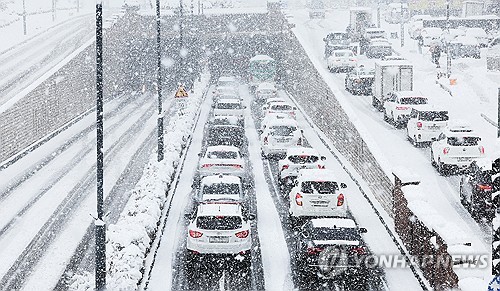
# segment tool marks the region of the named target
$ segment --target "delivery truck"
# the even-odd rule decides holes
[[[390,59],[388,60],[377,60],[375,64],[375,74],[372,91],[373,92],[372,105],[379,110],[382,111],[384,107],[384,103],[388,93],[395,91],[413,91],[413,65],[408,61],[404,59]]]

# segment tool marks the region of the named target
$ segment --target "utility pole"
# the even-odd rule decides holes
[[[80,0],[77,0],[76,3],[76,8],[78,14],[79,12],[79,7],[80,9],[79,5],[80,6],[79,4]]]
[[[403,0],[400,0],[401,14],[400,24],[401,24],[400,28],[401,32],[401,47],[405,46],[404,45],[404,25],[403,16],[404,18],[403,11]]]
[[[183,46],[184,46],[183,41],[183,23],[184,17],[183,4],[182,0],[179,0],[180,16],[180,23],[179,28],[180,36],[179,40],[180,46],[179,45],[180,63],[180,67],[179,74],[180,72],[181,83],[185,83],[183,69],[184,71],[184,58],[182,54]]]
[[[23,27],[24,35],[27,35],[27,30],[26,17],[27,17],[26,13],[25,0],[23,0]]]
[[[161,23],[160,18],[161,20],[160,9],[160,0],[156,0],[156,13],[157,35],[157,85],[158,107],[158,117],[157,121],[158,137],[158,151],[157,149],[158,155],[158,162],[162,161],[164,157],[164,144],[163,127],[162,92],[162,87],[161,64]]]
[[[377,28],[380,28],[381,24],[380,26],[380,0],[379,0],[377,4]]]
[[[96,166],[97,193],[97,218],[95,221],[95,252],[96,256],[95,261],[95,288],[97,291],[101,291],[105,290],[106,284],[106,252],[105,248],[106,234],[106,226],[103,220],[104,211],[103,210],[103,184],[103,161],[103,81],[102,26],[102,0],[97,0],[96,5],[96,83],[97,95],[96,110],[97,114],[96,119],[97,143],[97,162]]]
[[[52,0],[52,18],[54,22],[56,18],[56,0]]]
[[[449,78],[451,74],[451,64],[450,45],[450,24],[449,20],[450,16],[450,0],[447,0],[446,3],[446,27],[448,36],[446,40],[446,44],[447,64],[447,77]]]

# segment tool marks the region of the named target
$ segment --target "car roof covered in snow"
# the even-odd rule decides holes
[[[236,77],[232,76],[220,76],[218,80],[219,82],[224,81],[236,82],[237,81]]]
[[[271,57],[267,55],[257,55],[253,57],[249,60],[252,61],[273,61],[275,60]]]
[[[424,104],[414,107],[413,108],[418,111],[424,111],[443,112],[447,112],[449,111],[440,106],[435,104]]]
[[[313,227],[318,228],[356,228],[356,224],[355,223],[352,219],[344,218],[314,218],[316,219],[311,219],[311,223]]]
[[[303,147],[291,147],[293,148],[288,148],[286,154],[287,156],[296,155],[312,155],[319,156],[319,154],[317,150],[313,148]]]
[[[198,216],[206,216],[213,215],[222,216],[226,215],[233,216],[241,216],[241,207],[239,203],[220,203],[222,202],[213,203],[207,202],[209,203],[203,203],[199,204],[198,209]]]
[[[272,83],[268,82],[264,82],[259,84],[257,89],[276,89],[275,85]]]
[[[238,148],[234,146],[224,145],[219,145],[217,146],[211,146],[207,147],[207,152],[216,151],[226,151],[239,152],[239,150]]]
[[[447,127],[446,127],[443,132],[448,136],[453,136],[457,137],[466,136],[474,136],[479,137],[479,136],[475,131],[474,129],[468,121],[460,119],[449,120]]]
[[[404,60],[397,59],[399,60],[389,59],[382,59],[374,61],[376,62],[374,63],[379,66],[413,66],[413,65],[410,61],[406,60],[402,59]]]
[[[227,103],[240,104],[241,102],[241,100],[240,99],[232,98],[225,98],[217,100],[217,103]]]
[[[241,184],[241,180],[239,177],[230,175],[225,175],[219,174],[221,175],[212,175],[204,177],[201,181],[201,185],[210,185],[219,183],[236,184]]]
[[[287,102],[284,98],[278,97],[270,97],[272,98],[268,98],[266,101],[266,104],[269,104],[273,102]]]
[[[211,121],[215,123],[223,122],[227,122],[227,126],[228,125],[238,125],[238,117],[234,116],[215,116],[217,117],[213,117]],[[217,124],[220,125],[226,125],[226,124]]]
[[[401,97],[417,97],[428,98],[424,96],[423,95],[423,94],[417,91],[396,91],[395,93]]]
[[[350,53],[354,54],[352,50],[348,49],[339,49],[341,50],[337,50],[333,51],[334,54],[339,53]]]
[[[335,177],[335,173],[331,170],[325,169],[301,169],[299,172],[298,176],[298,180],[305,181],[336,181]]]
[[[268,124],[268,128],[275,126],[293,126],[298,127],[298,124],[296,120],[290,118],[282,119],[274,118],[276,119],[273,119],[269,120]]]

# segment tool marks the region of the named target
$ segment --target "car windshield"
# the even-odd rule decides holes
[[[271,108],[273,110],[277,110],[281,111],[292,110],[292,106],[291,106],[287,104],[274,104],[276,105],[272,105]]]
[[[349,57],[353,56],[353,53],[351,52],[335,52],[334,56],[335,55],[337,57]]]
[[[448,137],[447,142],[449,145],[454,146],[476,146],[480,140],[480,138],[478,137]]]
[[[400,99],[400,103],[406,105],[416,105],[427,104],[427,98],[421,97],[405,97]]]
[[[202,193],[205,195],[214,195],[219,194],[225,195],[223,194],[232,195],[238,195],[240,191],[239,184],[231,183],[214,183],[209,185],[205,185],[204,184]]]
[[[207,156],[211,159],[237,159],[238,157],[238,156],[237,152],[231,151],[212,151],[207,154]]]
[[[197,227],[201,229],[210,230],[230,230],[237,229],[242,227],[242,221],[241,217],[237,216],[199,216],[196,223]]]
[[[210,136],[212,136],[235,137],[242,136],[243,134],[243,129],[235,126],[218,126],[210,129]]]
[[[294,126],[274,126],[272,127],[271,128],[271,135],[276,136],[290,136],[298,129]]]
[[[299,164],[314,163],[318,161],[319,159],[319,157],[314,155],[293,155],[288,158],[292,163]]]
[[[321,194],[331,194],[335,193],[336,190],[338,190],[338,186],[336,182],[330,181],[304,181],[306,182],[302,182],[301,189],[302,192],[307,194],[311,194],[315,192],[317,192]]]
[[[239,103],[228,103],[220,102],[218,103],[217,104],[217,109],[241,109],[241,104]]]
[[[318,227],[313,229],[312,227],[311,238],[315,240],[336,240],[357,241],[361,241],[361,237],[358,230],[354,228],[334,228]]]
[[[449,120],[448,113],[447,111],[424,111],[420,113],[420,117],[419,119],[423,121],[447,121]]]
[[[238,86],[238,83],[234,81],[224,80],[223,81],[219,81],[219,86],[224,87],[230,87],[234,88]],[[229,88],[228,88],[224,90],[229,90]]]

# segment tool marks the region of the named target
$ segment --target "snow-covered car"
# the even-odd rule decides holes
[[[291,147],[302,146],[303,142],[302,133],[297,123],[294,119],[276,119],[267,124],[260,137],[262,152],[263,157],[268,157],[271,155],[281,155],[285,154],[287,149]]]
[[[273,123],[275,120],[286,119],[291,119],[291,118],[288,114],[284,113],[273,113],[265,115],[261,122],[260,127],[259,133],[261,133],[265,130],[268,125]]]
[[[408,26],[408,32],[410,36],[410,38],[415,39],[421,34],[421,30],[423,29],[423,20],[431,18],[431,16],[429,15],[414,15],[410,18]]]
[[[375,69],[368,69],[362,65],[355,68],[351,71],[346,74],[345,81],[345,89],[349,92],[356,95],[371,95],[372,91],[372,87],[375,75]]]
[[[213,92],[214,95],[213,96],[214,101],[216,101],[219,99],[229,99],[229,97],[222,97],[225,96],[237,96],[232,99],[240,99],[238,89],[232,86],[217,86]]]
[[[239,126],[239,119],[237,125],[231,124],[214,124],[209,126],[207,130],[206,141],[207,139],[207,145],[210,146],[225,145],[238,147],[238,148],[242,149],[246,143],[246,138],[244,129],[240,124]]]
[[[385,30],[380,28],[367,28],[364,33],[363,37],[369,41],[373,39],[380,38],[387,38],[387,34]]]
[[[304,147],[295,147],[293,148],[289,148],[286,153],[285,158],[278,162],[279,176],[279,183],[282,185],[286,185],[298,176],[299,170],[304,169],[324,169],[325,165],[324,161],[326,158],[318,153],[318,151],[312,148]]]
[[[213,113],[214,117],[223,116],[235,116],[242,120],[244,119],[244,111],[245,107],[240,99],[218,99],[213,105]]]
[[[421,29],[420,35],[422,36],[423,40],[423,46],[429,46],[433,43],[437,42],[441,43],[441,36],[443,32],[441,28],[433,27],[428,27]]]
[[[354,68],[357,64],[357,58],[354,54],[353,51],[344,49],[342,50],[336,50],[332,52],[332,55],[327,58],[327,65],[330,72],[335,72],[341,70],[350,70]]]
[[[477,42],[479,43],[480,47],[487,47],[490,40],[490,38],[484,29],[479,27],[471,27],[466,30],[465,34],[467,37],[471,37],[476,38]]]
[[[273,97],[277,97],[278,91],[273,83],[266,82],[262,82],[264,83],[259,84],[255,92],[256,100],[266,100]]]
[[[450,42],[450,51],[451,57],[455,59],[458,58],[465,58],[469,57],[479,59],[480,57],[480,45],[475,37],[471,37],[463,36],[459,36]]]
[[[289,221],[291,225],[295,227],[303,222],[305,218],[318,217],[345,217],[349,214],[345,195],[342,190],[348,187],[345,183],[340,183],[340,189],[334,172],[327,169],[301,169],[295,181],[295,185],[288,194],[289,198]]]
[[[448,123],[448,111],[432,105],[428,104],[412,108],[407,125],[407,137],[416,147],[424,143],[430,143],[441,134]]]
[[[215,202],[213,201],[222,202],[234,202],[243,203],[245,198],[244,193],[243,185],[240,177],[219,174],[219,175],[206,176],[201,180],[198,193],[196,193],[195,198],[198,203]]]
[[[379,58],[392,55],[392,46],[390,42],[386,39],[384,38],[374,38],[372,39],[371,39],[365,53],[366,57],[371,58]]]
[[[408,119],[413,108],[416,108],[421,105],[428,104],[428,98],[423,96],[419,93],[414,91],[395,91],[388,93],[384,103],[384,120],[393,123],[396,127],[400,127],[405,126]]]
[[[264,115],[265,116],[269,114],[281,113],[289,115],[291,118],[295,118],[295,112],[297,108],[289,103],[287,102],[272,102],[268,105],[264,105],[262,108]]]
[[[369,250],[360,234],[368,232],[365,228],[361,228],[357,226],[354,220],[347,218],[316,218],[308,221],[299,229],[296,239],[295,259],[295,263],[297,270],[298,280],[304,287],[308,287],[310,281],[318,278],[334,280],[341,280],[346,281],[351,290],[367,290],[367,280],[369,272],[367,264],[356,264],[356,262],[363,262],[369,254]]]
[[[194,214],[188,216],[189,222],[187,233],[187,254],[190,258],[186,261],[191,262],[196,257],[208,254],[214,254],[236,256],[241,256],[244,260],[234,260],[246,264],[250,265],[250,251],[252,246],[251,235],[251,229],[249,221],[253,216],[249,215],[246,218],[242,205],[238,203],[202,203],[197,206]]]
[[[481,142],[481,138],[472,128],[467,122],[461,120],[459,121],[450,121],[448,125],[436,140],[431,144],[431,164],[437,168],[439,173],[445,175],[450,174],[458,170],[465,169],[474,161],[484,158],[485,154],[485,149]]]
[[[325,43],[325,51],[324,55],[325,59],[329,57],[333,52],[333,51],[341,49],[349,49],[351,42],[350,38],[348,33],[344,31],[339,31],[337,32],[332,32],[327,35],[323,40]]]
[[[237,78],[233,76],[220,76],[217,82],[217,86],[220,87],[229,87],[233,88],[237,90],[239,86],[239,83],[238,78]]]
[[[444,45],[447,42],[455,40],[456,38],[461,36],[465,36],[466,34],[465,30],[457,28],[454,29],[444,30],[442,33],[441,37],[441,41]]]
[[[272,97],[265,100],[264,103],[261,108],[263,117],[265,115],[265,111],[269,106],[271,103],[278,102],[287,102],[284,98],[278,97]]]
[[[239,148],[232,146],[208,146],[205,153],[201,158],[199,163],[198,172],[200,177],[210,176],[217,174],[224,174],[236,176],[244,178],[246,174],[245,162],[240,153]]]

